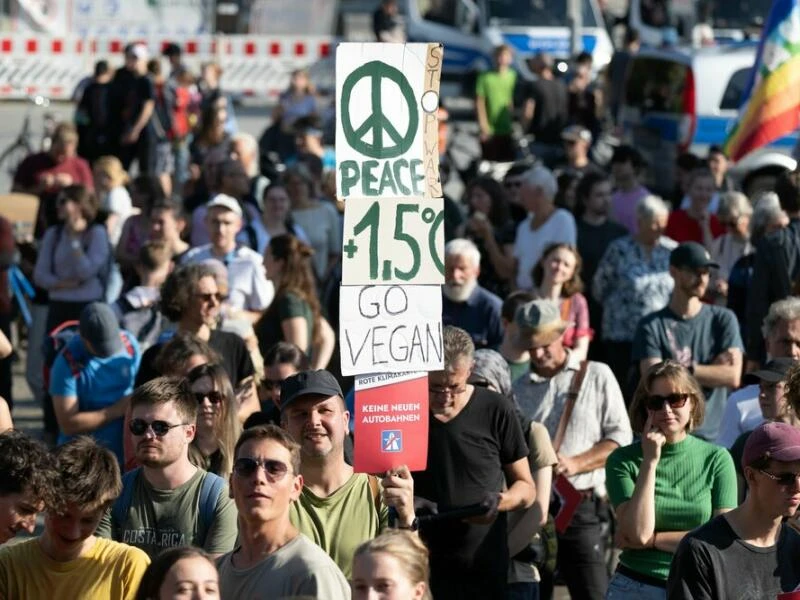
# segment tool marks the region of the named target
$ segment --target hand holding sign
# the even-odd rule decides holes
[[[397,513],[397,525],[404,527],[410,526],[415,518],[414,503],[414,490],[413,479],[407,465],[402,465],[388,472],[382,480],[383,496],[383,500],[386,505],[395,509]]]

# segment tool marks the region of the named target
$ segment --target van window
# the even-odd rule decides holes
[[[733,74],[726,88],[720,104],[720,109],[725,110],[736,110],[740,107],[742,96],[750,76],[751,68],[745,68],[737,71]]]
[[[416,0],[418,6],[419,14],[422,15],[423,19],[451,26],[456,25],[456,5],[459,0]]]
[[[489,23],[499,26],[526,26],[549,27],[564,27],[568,21],[567,8],[568,1],[563,0],[486,0],[487,16]],[[583,27],[598,27],[592,5],[592,0],[582,0],[581,4]]]
[[[658,112],[679,113],[683,112],[683,95],[689,66],[684,64],[662,59],[646,57],[638,57],[633,60],[628,72],[625,87],[625,104],[638,109],[643,112]]]

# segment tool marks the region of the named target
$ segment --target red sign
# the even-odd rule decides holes
[[[424,471],[427,465],[428,431],[428,378],[425,372],[364,375],[357,377],[355,382],[354,441],[354,468],[355,472],[382,473],[406,464],[410,471]]]
[[[556,478],[553,489],[560,502],[558,511],[554,518],[554,521],[557,532],[563,534],[568,527],[576,511],[582,500],[582,496],[565,476],[560,475]]]

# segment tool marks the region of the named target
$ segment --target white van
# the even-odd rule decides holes
[[[722,145],[737,115],[756,54],[757,43],[742,43],[718,47],[683,50],[643,49],[629,62],[619,116],[624,141],[638,148],[649,162],[652,179],[648,183],[655,192],[668,193],[663,187],[673,181],[674,160],[681,152],[690,151],[704,158],[710,145]],[[731,167],[730,175],[739,180],[745,192],[751,195],[757,191],[770,188],[776,176],[786,169],[793,170],[797,164],[791,153],[797,142],[796,132],[748,154]]]

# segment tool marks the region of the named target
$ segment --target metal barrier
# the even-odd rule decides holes
[[[274,97],[287,88],[291,70],[306,67],[329,56],[334,39],[329,36],[263,36],[235,35],[195,36],[182,39],[170,38],[153,38],[141,39],[58,37],[35,35],[0,35],[0,98],[17,99],[33,94],[41,94],[54,99],[70,99],[75,88],[82,79],[92,74],[96,60],[107,59],[113,68],[122,66],[123,60],[122,52],[126,44],[132,42],[145,42],[153,56],[159,56],[167,44],[176,42],[183,50],[183,60],[187,67],[198,75],[203,62],[216,61],[223,69],[221,86],[230,93],[247,96]]]

